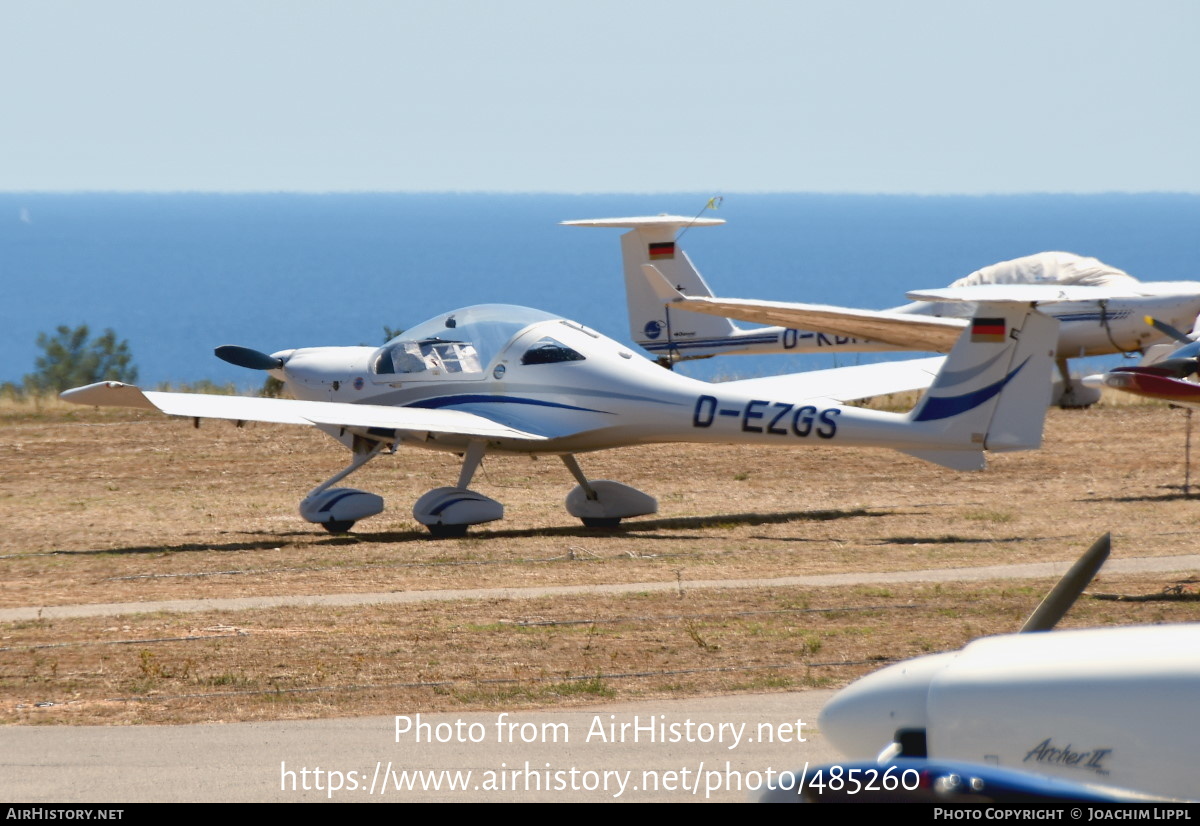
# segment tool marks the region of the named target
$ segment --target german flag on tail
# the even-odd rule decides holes
[[[658,242],[649,244],[648,254],[651,261],[659,260],[672,259],[675,257],[675,242]]]
[[[1004,318],[974,318],[972,322],[971,339],[972,343],[1004,343],[1006,336],[1006,323]]]

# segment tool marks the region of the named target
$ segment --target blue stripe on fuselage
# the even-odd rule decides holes
[[[474,404],[515,404],[547,407],[588,412],[603,413],[611,416],[612,412],[528,398],[506,396],[494,394],[462,394],[458,395],[437,397],[416,401],[403,406],[408,407],[430,409],[435,409]]]
[[[772,344],[779,340],[778,333],[764,336],[716,338],[710,339],[693,339],[677,340],[670,342],[661,342],[639,341],[639,345],[645,349],[652,352],[660,350],[675,349],[681,350],[714,347],[726,347],[736,345],[763,344]]]
[[[1131,315],[1131,311],[1116,311],[1107,313],[1097,312],[1093,312],[1053,315],[1052,317],[1062,322],[1076,322],[1080,321],[1095,322],[1111,321],[1123,319]]]

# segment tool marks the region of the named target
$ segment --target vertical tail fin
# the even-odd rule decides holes
[[[905,451],[919,458],[960,469],[982,468],[982,450],[1009,451],[1038,448],[1041,444],[1045,414],[1050,400],[1058,321],[1035,311],[1028,302],[980,302],[972,320],[953,348],[934,382],[909,416],[911,423],[926,425],[948,444],[961,444],[966,450]],[[969,449],[977,445],[978,453]]]
[[[623,263],[631,338],[645,349],[663,358],[674,360],[680,356],[675,342],[690,342],[702,339],[722,339],[733,335],[738,329],[729,319],[668,308],[651,287],[643,271],[643,265],[652,264],[681,292],[690,296],[710,297],[713,293],[677,241],[677,232],[682,228],[696,226],[712,226],[725,223],[720,219],[659,215],[661,216],[569,221],[562,224],[572,226],[615,227],[632,229],[621,237]]]

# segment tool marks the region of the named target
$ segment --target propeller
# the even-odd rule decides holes
[[[1047,595],[1021,628],[1020,633],[1047,631],[1052,630],[1072,606],[1090,583],[1108,557],[1111,549],[1111,533],[1106,533],[1095,542],[1074,564]]]
[[[1173,326],[1149,316],[1144,317],[1145,322],[1160,332],[1177,341],[1184,344],[1189,344],[1193,342],[1192,338],[1183,333]]]
[[[1141,365],[1136,367],[1120,368],[1114,372],[1126,372],[1141,373],[1178,379],[1186,379],[1193,374],[1200,373],[1200,342],[1194,337],[1183,333],[1171,325],[1149,316],[1144,316],[1145,322],[1157,330],[1184,345],[1171,353],[1166,357],[1151,364]]]
[[[1184,379],[1195,373],[1200,372],[1200,341],[1190,343],[1173,352],[1167,357],[1150,365],[1138,368],[1142,372],[1167,376],[1179,379]]]
[[[284,360],[247,347],[232,345],[224,345],[216,348],[214,352],[217,357],[229,363],[250,369],[261,370],[271,370],[283,367]]]

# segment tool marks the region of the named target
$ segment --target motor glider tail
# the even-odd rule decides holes
[[[1046,411],[1051,399],[1051,381],[1058,335],[1058,320],[1036,311],[1030,302],[980,302],[970,323],[959,338],[935,380],[908,418],[914,427],[928,428],[931,436],[956,449],[904,450],[912,456],[956,469],[977,469],[984,466],[983,450],[1012,451],[1038,448],[1041,444]]]
[[[642,265],[651,264],[683,294],[695,297],[710,297],[714,294],[680,246],[676,237],[681,229],[725,224],[722,219],[659,215],[660,216],[566,221],[563,225],[576,226],[627,228],[631,230],[621,236],[623,263],[631,338],[648,351],[663,358],[678,359],[682,350],[678,345],[699,340],[721,340],[733,335],[740,329],[727,318],[699,314],[667,307],[647,280]]]

